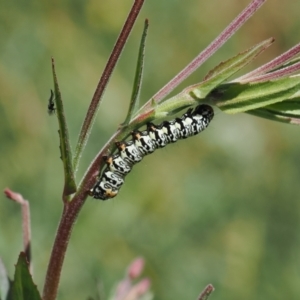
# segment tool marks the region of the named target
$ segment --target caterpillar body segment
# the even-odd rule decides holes
[[[155,151],[156,147],[155,143],[149,135],[148,131],[144,130],[146,131],[139,132],[141,131],[133,131],[132,134],[133,139],[136,147],[140,152],[143,155],[145,155],[153,153]]]
[[[176,120],[175,120],[168,122],[169,121],[164,121],[162,124],[162,126],[164,133],[167,137],[168,144],[169,143],[173,143],[177,141],[180,137],[180,129],[178,125],[177,124]]]
[[[152,153],[157,149],[164,147],[170,143],[173,143],[180,139],[184,139],[197,134],[207,128],[214,115],[214,110],[208,105],[202,104],[193,109],[189,109],[182,116],[171,121],[165,121],[158,125],[151,123],[147,123],[147,129],[143,131],[136,130],[132,132],[132,139],[128,141],[121,141],[116,143],[118,149],[118,153],[106,157],[107,168],[103,171],[98,180],[90,191],[90,195],[96,199],[106,200],[116,196],[124,182],[125,177],[131,170],[134,165],[142,160],[144,156]]]
[[[114,187],[111,183],[103,181],[101,181],[97,182],[97,183],[90,192],[91,192],[91,196],[95,198],[96,199],[107,200],[114,197],[118,194],[119,190],[119,187]]]
[[[127,164],[132,165],[136,163],[141,161],[143,157],[141,153],[137,148],[134,143],[134,141],[129,141],[127,142],[117,142],[116,144],[119,150],[119,153],[121,157]]]
[[[112,172],[120,175],[123,176],[130,172],[131,170],[131,166],[119,155],[121,154],[116,154],[112,156],[110,156],[106,159],[106,163],[108,167],[107,169]]]
[[[166,146],[168,142],[167,136],[164,132],[162,125],[158,125],[158,126],[152,123],[148,123],[147,125],[147,129],[149,136],[152,140],[157,148],[162,148]]]
[[[108,182],[113,187],[118,188],[124,183],[124,179],[119,175],[116,173],[112,172],[108,170],[107,169],[104,173],[103,171],[103,180],[104,182]]]

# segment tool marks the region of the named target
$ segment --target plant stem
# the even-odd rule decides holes
[[[30,266],[31,271],[32,273],[31,256],[31,235],[30,214],[30,209],[29,202],[23,198],[21,194],[14,192],[8,188],[7,187],[4,191],[4,192],[7,197],[20,205],[22,210],[22,223],[23,241],[24,253],[25,251],[26,258]]]
[[[116,64],[124,47],[138,15],[142,7],[144,0],[135,0],[114,47],[99,81],[94,94],[80,132],[77,144],[75,151],[74,162],[74,168],[75,172],[76,172],[81,154],[86,144],[93,122],[95,118],[98,107],[103,94],[110,78]]]
[[[207,285],[203,291],[201,293],[198,298],[198,300],[207,300],[210,295],[214,290],[214,287],[210,284],[208,285]]]
[[[251,82],[251,83],[258,82],[263,82],[272,80],[276,80],[278,78],[286,77],[300,70],[300,62],[299,62],[281,69],[280,69],[276,71],[260,75],[255,77],[251,77],[247,79],[245,79],[241,81],[242,83]]]
[[[55,300],[57,293],[62,267],[67,249],[73,226],[82,207],[83,206],[88,195],[88,192],[95,182],[95,177],[98,175],[103,156],[110,148],[115,140],[119,135],[125,133],[118,130],[111,138],[101,150],[88,169],[78,189],[78,191],[70,202],[64,202],[64,208],[53,246],[49,263],[46,276],[43,294],[43,300]]]
[[[67,202],[65,204],[60,223],[58,228],[49,263],[43,293],[43,300],[54,300],[56,299],[62,267],[64,260],[65,255],[68,245],[69,239],[71,235],[73,225],[85,201],[86,196],[84,197],[80,197],[77,201]]]
[[[52,250],[46,275],[43,293],[43,300],[55,300],[56,298],[64,259],[72,231],[73,226],[88,194],[89,189],[95,181],[95,178],[98,174],[102,159],[103,154],[110,148],[114,139],[121,131],[117,131],[107,144],[103,148],[93,162],[86,173],[78,191],[70,202],[64,202],[64,207],[59,226],[56,235]],[[83,149],[87,141],[98,106],[107,84],[130,33],[137,17],[145,0],[135,0],[111,54],[98,84],[83,124],[81,130],[76,148],[75,155],[73,163],[75,172],[78,166],[79,159]]]
[[[266,0],[253,0],[225,29],[209,46],[205,49],[190,63],[179,73],[160,90],[150,99],[154,99],[158,103],[164,98],[184,80],[189,76],[212,55],[242,26],[259,8]]]
[[[267,73],[267,72],[280,66],[287,62],[298,54],[299,54],[300,50],[300,44],[298,44],[293,47],[279,56],[262,66],[238,78],[233,81],[236,82],[246,82],[247,80],[251,80],[251,78],[254,78],[260,75]]]

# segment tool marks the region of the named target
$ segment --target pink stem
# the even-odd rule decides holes
[[[298,54],[300,51],[300,44],[298,44],[292,48],[274,59],[262,66],[234,80],[236,82],[244,81],[247,79],[251,80],[250,79],[266,73],[267,72],[278,67],[282,65]]]
[[[114,69],[127,40],[135,22],[145,0],[135,0],[135,1],[127,18],[114,47],[110,56],[97,86],[91,102],[80,132],[74,160],[75,170],[76,171],[79,158],[81,154],[83,148],[89,135],[90,130],[99,105],[99,103]]]
[[[102,152],[92,164],[93,168],[90,168],[84,178],[83,183],[71,202],[65,202],[63,212],[53,246],[47,271],[43,293],[43,300],[55,300],[56,298],[64,259],[74,224],[87,196],[88,190],[91,185],[91,181],[95,181],[95,174],[99,168],[103,152]],[[144,2],[144,0],[135,0],[130,12],[119,36],[103,73],[98,84],[82,127],[76,151],[75,163],[75,167],[77,167],[79,156],[86,142],[99,102],[106,87],[110,77],[134,24]],[[110,144],[106,144],[106,150]]]
[[[8,188],[7,187],[4,191],[4,192],[7,197],[20,205],[22,210],[22,224],[23,240],[23,244],[24,250],[27,260],[30,266],[31,258],[31,235],[30,214],[30,209],[29,202],[23,198],[21,194],[14,192]]]
[[[225,29],[221,34],[188,65],[170,81],[160,90],[155,94],[152,98],[158,103],[174,89],[184,80],[189,76],[201,65],[213,54],[243,25],[262,5],[266,0],[253,0]]]
[[[280,69],[276,71],[260,75],[255,77],[247,78],[243,80],[237,80],[242,83],[251,82],[262,82],[272,80],[279,78],[286,77],[300,70],[300,62],[299,62],[281,69]]]
[[[208,285],[207,285],[203,291],[201,293],[198,298],[198,300],[206,300],[209,296],[214,290],[214,287],[210,284]]]

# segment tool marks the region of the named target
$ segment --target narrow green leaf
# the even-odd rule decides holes
[[[295,97],[300,90],[300,76],[298,75],[287,77],[265,82],[240,84],[236,82],[224,84],[213,91],[208,98],[223,111],[230,114],[244,112],[263,107],[287,100]]]
[[[6,300],[7,298],[8,293],[10,288],[10,281],[8,277],[7,272],[3,263],[0,257],[0,300]]]
[[[210,71],[202,82],[188,87],[181,92],[177,95],[164,101],[155,108],[155,117],[159,116],[163,114],[172,114],[177,112],[183,109],[188,106],[196,104],[200,102],[205,102],[209,101],[212,97],[208,94],[215,89],[217,95],[220,91],[220,95],[223,100],[223,91],[215,88],[225,81],[231,76],[249,63],[253,60],[262,52],[273,43],[273,39],[268,39],[249,49],[244,52],[240,53],[224,62],[220,63],[217,67]],[[227,87],[226,83],[223,87]]]
[[[274,39],[270,38],[271,39],[266,40],[235,56],[220,64],[209,72],[201,83],[188,87],[184,92],[190,93],[194,97],[198,99],[204,99],[211,91],[238,71],[252,61],[267,48],[273,43]]]
[[[209,104],[216,105],[223,111],[230,114],[245,112],[262,117],[273,120],[293,124],[299,124],[300,112],[299,113],[300,93],[300,75],[296,75],[265,82],[247,83],[243,83],[234,82],[222,84],[216,89],[211,92],[203,101]],[[197,104],[199,101],[183,91],[179,94],[171,98],[159,105],[155,108],[155,119],[178,112],[188,106]]]
[[[64,111],[63,104],[56,74],[55,69],[54,59],[52,59],[52,70],[54,82],[55,100],[57,116],[59,124],[60,149],[61,153],[61,158],[63,162],[64,170],[65,181],[64,188],[64,196],[67,196],[71,194],[76,192],[76,185],[75,181],[73,165],[72,160],[72,154],[69,137],[68,129]]]
[[[129,108],[126,119],[122,125],[127,125],[130,121],[137,108],[139,105],[139,98],[141,87],[143,72],[144,65],[145,47],[146,38],[149,24],[148,20],[146,18],[144,25],[143,33],[142,36],[139,49],[138,58],[136,69],[135,77],[134,81],[132,94]]]
[[[21,252],[18,259],[18,263],[17,261],[14,277],[14,280],[12,284],[11,292],[9,296],[9,300],[40,300],[42,299],[38,291],[37,287],[34,283],[31,275],[29,271],[29,266],[24,252]]]
[[[271,105],[261,108],[253,110],[247,111],[249,114],[268,119],[275,121],[292,124],[295,125],[300,125],[300,98],[295,99],[295,98],[292,100],[288,100]]]

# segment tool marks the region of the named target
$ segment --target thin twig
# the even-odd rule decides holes
[[[164,98],[184,80],[189,76],[212,55],[242,26],[260,7],[266,0],[253,0],[233,21],[229,24],[221,34],[188,65],[170,81],[150,99],[154,99],[158,103]]]
[[[255,77],[247,78],[243,80],[242,80],[238,82],[245,83],[252,81],[251,82],[251,83],[258,82],[263,82],[273,80],[284,77],[286,77],[300,70],[300,62],[299,62],[290,66],[280,69],[276,71],[260,75]]]
[[[76,202],[74,201],[65,203],[64,211],[63,211],[60,222],[55,239],[51,254],[46,276],[44,288],[43,293],[43,300],[54,300],[56,299],[61,273],[62,268],[65,256],[72,230],[73,226],[82,207],[85,201],[86,196],[84,198],[81,193]]]
[[[210,285],[207,285],[203,291],[201,293],[198,298],[198,300],[206,300],[214,290],[214,289],[213,285],[209,284]]]
[[[31,258],[31,235],[30,214],[30,209],[29,202],[23,198],[21,194],[14,192],[8,188],[4,189],[4,193],[6,197],[17,203],[21,206],[22,214],[22,223],[23,243],[24,251],[28,262],[30,266]]]
[[[74,163],[74,168],[76,173],[78,165],[79,159],[87,141],[94,119],[102,97],[109,80],[122,51],[124,47],[138,15],[142,7],[144,0],[135,0],[135,1],[127,18],[114,47],[105,67],[95,91],[94,95],[91,102],[79,135],[78,141],[75,152]]]
[[[282,65],[287,62],[295,56],[300,53],[300,44],[298,44],[293,47],[279,56],[269,62],[250,72],[234,80],[234,82],[238,82],[245,81],[249,79],[253,78],[266,73],[271,70],[276,68]]]

